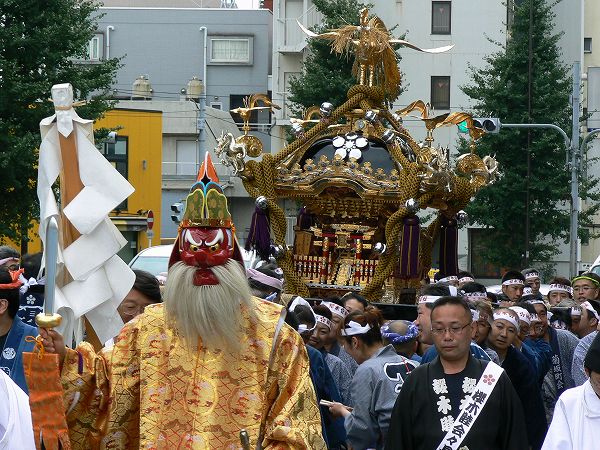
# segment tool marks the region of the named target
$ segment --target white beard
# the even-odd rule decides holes
[[[173,325],[189,345],[195,347],[201,344],[206,347],[237,351],[240,346],[242,327],[242,314],[241,309],[245,307],[253,320],[255,313],[251,305],[251,294],[245,273],[239,263],[234,260],[229,260],[225,265],[212,267],[211,270],[219,281],[217,285],[195,286],[193,282],[196,267],[189,266],[182,262],[175,263],[169,270],[164,292],[164,302],[167,321]]]

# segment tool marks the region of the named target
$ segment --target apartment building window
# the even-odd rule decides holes
[[[104,142],[99,148],[100,151],[105,157],[125,179],[128,179],[128,136],[117,136],[115,142]],[[114,210],[127,210],[127,198],[121,203]]]
[[[588,38],[584,38],[584,53],[591,53],[592,51],[592,38],[590,37]]]
[[[434,109],[443,110],[450,110],[450,76],[431,76],[431,105]]]
[[[96,34],[89,40],[86,55],[86,60],[89,61],[96,62],[101,60],[103,55],[103,38],[102,34]]]
[[[451,34],[451,1],[432,1],[432,29],[431,34]]]
[[[253,39],[249,37],[242,38],[224,37],[214,37],[210,39],[210,64],[252,64],[252,47]]]
[[[192,140],[176,140],[176,166],[175,175],[184,175],[195,176],[197,173],[197,159],[198,149],[196,141]]]

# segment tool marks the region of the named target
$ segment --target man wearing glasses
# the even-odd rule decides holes
[[[439,355],[430,363],[419,366],[406,378],[394,407],[385,448],[403,450],[420,450],[440,448],[457,449],[462,448],[494,450],[499,449],[524,450],[529,448],[524,416],[520,401],[506,373],[497,364],[474,358],[469,351],[474,324],[469,306],[463,298],[447,296],[436,300],[431,311],[431,334]]]
[[[576,301],[580,304],[588,300],[596,300],[598,297],[600,285],[600,280],[597,275],[590,273],[585,273],[572,279],[573,295]]]

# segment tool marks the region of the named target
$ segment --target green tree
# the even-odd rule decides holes
[[[570,173],[565,167],[565,148],[562,138],[552,130],[534,129],[530,131],[506,128],[498,134],[485,136],[478,144],[478,155],[496,155],[503,177],[494,184],[481,190],[468,208],[471,222],[490,229],[483,255],[488,261],[500,267],[520,267],[525,261],[526,236],[527,194],[529,189],[529,261],[547,262],[556,254],[559,240],[568,239],[570,211]],[[569,98],[571,91],[570,68],[561,63],[558,42],[561,35],[554,33],[552,3],[545,0],[523,0],[515,10],[509,40],[498,52],[486,58],[487,66],[480,70],[472,70],[472,84],[462,87],[463,91],[475,101],[476,116],[498,116],[506,123],[545,123],[556,124],[570,133],[571,109]],[[597,180],[587,180],[582,187],[582,197],[596,201],[599,197],[592,192],[597,185]],[[597,210],[597,204],[581,216],[583,226]],[[530,8],[532,13],[531,32],[531,79],[529,78]],[[468,151],[467,141],[461,142],[461,152]],[[528,148],[530,153],[530,169],[528,178]]]
[[[357,84],[356,80],[352,75],[353,57],[333,53],[329,42],[319,39],[310,39],[308,44],[309,52],[303,63],[302,75],[291,79],[289,89],[291,94],[289,99],[292,112],[298,117],[304,108],[320,104],[327,101],[337,107],[347,100],[347,92],[353,85]],[[313,0],[314,5],[324,16],[322,25],[313,31],[320,33],[347,25],[358,25],[361,10],[370,6],[357,0]]]
[[[9,238],[15,241],[25,238],[31,223],[39,215],[36,190],[38,146],[40,142],[39,123],[41,119],[53,114],[53,103],[48,101],[52,84],[70,82],[73,86],[76,99],[88,99],[88,103],[78,108],[78,114],[87,119],[97,119],[114,104],[108,98],[109,91],[120,63],[118,58],[94,63],[81,63],[86,56],[88,43],[96,30],[98,4],[93,0],[3,0],[0,4],[0,192],[0,239]]]

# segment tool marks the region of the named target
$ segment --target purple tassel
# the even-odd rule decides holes
[[[309,230],[315,223],[314,215],[308,212],[308,211],[305,205],[298,211],[297,222],[297,227],[301,230]]]
[[[419,251],[420,229],[420,222],[418,216],[409,216],[403,218],[403,227],[400,239],[399,250],[400,251],[398,263],[395,273],[395,278],[406,279],[415,279],[419,278]]]
[[[447,217],[441,216],[440,235],[439,258],[440,270],[440,277],[455,276],[458,274],[458,231],[457,222],[455,218],[448,219]]]
[[[267,209],[263,209],[257,206],[254,213],[253,212],[252,220],[248,236],[246,240],[245,247],[247,251],[255,250],[262,260],[269,261],[271,243],[270,234],[270,225],[267,212]]]

